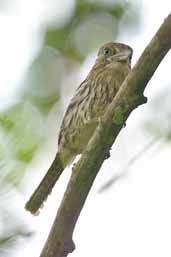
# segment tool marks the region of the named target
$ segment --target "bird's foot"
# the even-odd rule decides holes
[[[111,154],[110,156],[110,151],[108,151],[105,155],[105,160],[109,158],[110,158]]]
[[[124,122],[123,127],[124,129],[126,126],[126,122]]]

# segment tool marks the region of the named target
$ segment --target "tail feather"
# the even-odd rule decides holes
[[[25,209],[27,210],[33,214],[36,214],[41,206],[42,206],[44,202],[48,196],[51,192],[56,182],[60,176],[64,169],[58,153],[57,153],[56,157],[48,171],[39,185],[32,195],[27,203],[26,202]]]

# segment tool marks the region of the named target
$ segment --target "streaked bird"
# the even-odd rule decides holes
[[[107,108],[114,98],[118,91],[122,83],[130,71],[131,69],[131,60],[133,51],[132,48],[127,45],[120,43],[115,43],[111,42],[104,45],[99,49],[97,58],[94,65],[86,78],[77,89],[74,96],[72,98],[64,116],[61,126],[58,141],[58,151],[52,164],[41,182],[29,200],[26,204],[25,208],[33,214],[37,212],[50,193],[56,182],[63,171],[74,159],[77,155],[82,153],[93,134],[98,124],[99,120],[104,114]]]

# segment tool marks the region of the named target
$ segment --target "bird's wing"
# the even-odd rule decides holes
[[[88,97],[90,90],[90,81],[88,81],[87,79],[83,81],[76,90],[75,94],[72,98],[65,113],[61,126],[58,141],[59,144],[61,139],[61,138],[63,135],[63,133],[62,133],[65,129],[66,128],[70,126],[72,122],[74,117],[77,113],[78,106]]]

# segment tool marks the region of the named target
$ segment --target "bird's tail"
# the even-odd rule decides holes
[[[26,210],[27,210],[33,214],[36,214],[39,210],[39,209],[43,204],[46,199],[51,192],[56,182],[60,176],[64,169],[62,163],[60,159],[59,153],[58,152],[52,164],[44,177],[41,182],[28,201],[25,206]]]

